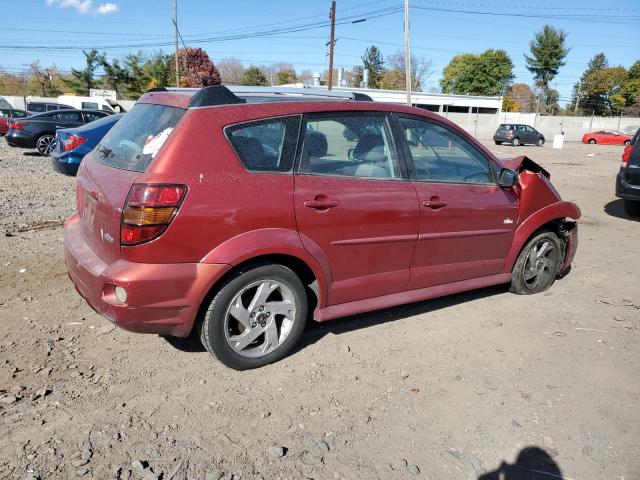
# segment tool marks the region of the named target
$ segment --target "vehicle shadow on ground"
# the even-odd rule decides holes
[[[504,284],[460,293],[424,301],[407,304],[337,319],[321,323],[309,321],[303,336],[298,344],[293,350],[292,355],[317,342],[329,334],[338,335],[386,323],[400,320],[419,315],[430,313],[442,309],[496,295],[506,293],[508,289],[508,284]]]
[[[607,203],[604,207],[604,212],[610,216],[624,219],[633,221],[637,221],[639,220],[628,216],[624,209],[624,203],[622,199],[617,199]]]
[[[43,157],[45,156],[41,154],[38,152],[33,151],[29,151],[27,152],[23,152],[23,156],[41,157]]]
[[[521,450],[514,464],[509,464],[503,461],[496,470],[489,472],[478,477],[478,480],[549,480],[555,478],[564,478],[559,467],[547,452],[539,447],[529,446]]]
[[[309,320],[301,339],[293,350],[290,355],[294,355],[305,348],[317,342],[329,334],[337,335],[418,315],[433,312],[441,309],[503,293],[508,292],[508,284],[505,284],[461,293],[438,298],[375,311],[347,317],[320,323]],[[167,336],[163,337],[170,345],[182,352],[193,353],[205,351],[198,336],[197,329],[194,328],[190,336],[183,338]]]

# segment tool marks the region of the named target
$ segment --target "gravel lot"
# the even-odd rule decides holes
[[[282,362],[245,374],[224,368],[193,342],[132,334],[114,328],[85,305],[68,280],[62,257],[62,220],[75,208],[74,179],[53,173],[49,159],[8,147],[0,138],[0,326],[0,479],[50,478],[283,479],[423,478],[440,479],[512,478],[640,479],[640,330],[640,255],[637,242],[640,223],[628,220],[612,191],[622,148],[567,143],[564,150],[490,145],[503,158],[524,153],[545,165],[559,191],[582,208],[579,250],[571,272],[541,296],[514,296],[501,286],[308,327],[301,349]]]

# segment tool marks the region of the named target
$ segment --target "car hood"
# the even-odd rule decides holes
[[[499,161],[503,167],[520,173],[526,170],[533,173],[540,173],[546,177],[550,179],[550,173],[540,165],[532,160],[526,156],[520,156],[510,159],[503,159],[499,160]]]

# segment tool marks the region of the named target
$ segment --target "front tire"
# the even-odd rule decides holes
[[[626,213],[629,217],[638,218],[640,217],[640,201],[636,201],[632,200],[624,199],[624,209]]]
[[[626,140],[624,143],[624,146],[628,146],[631,145],[631,141],[630,140]]]
[[[519,137],[518,139],[517,137],[515,138],[511,141],[512,146],[516,147],[520,145]]]
[[[235,370],[245,370],[259,367],[278,361],[290,352],[301,336],[307,319],[308,303],[303,283],[293,271],[283,265],[269,264],[238,272],[216,294],[206,310],[200,328],[200,336],[204,347],[222,363]]]
[[[39,137],[36,143],[36,149],[41,155],[48,156],[51,154],[56,147],[56,141],[55,136],[51,135],[43,135]]]
[[[590,144],[596,144],[596,140],[592,138],[593,139],[589,139],[588,142]]]
[[[512,279],[510,291],[517,294],[523,295],[539,293],[545,291],[554,283],[562,262],[562,250],[560,241],[554,232],[546,231],[539,234],[530,239],[520,253],[512,271]]]
[[[536,143],[536,144],[538,147],[542,147],[544,145],[545,141],[543,138],[539,138]]]

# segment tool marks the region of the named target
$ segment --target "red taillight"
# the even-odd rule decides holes
[[[145,242],[156,238],[164,232],[175,216],[186,194],[187,187],[183,185],[134,184],[130,190],[122,213],[121,230],[121,245],[133,245]]]
[[[8,126],[9,126],[10,129],[17,130],[23,130],[23,127],[27,126],[30,123],[26,122],[22,121],[23,122],[17,121],[10,121]]]
[[[63,150],[64,152],[72,150],[79,147],[87,141],[87,138],[82,137],[74,135],[69,135],[63,142]]]
[[[622,168],[626,168],[627,165],[631,156],[634,147],[633,145],[629,145],[625,147],[622,157],[622,161],[621,166]]]

